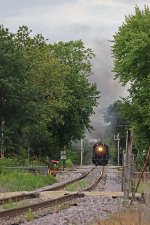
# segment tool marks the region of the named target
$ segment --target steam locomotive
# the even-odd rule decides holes
[[[97,165],[101,165],[104,166],[108,164],[109,154],[108,146],[100,141],[96,143],[93,146],[92,161],[94,165],[95,163],[96,167]]]

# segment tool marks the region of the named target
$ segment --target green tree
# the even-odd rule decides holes
[[[120,158],[122,158],[122,152],[126,147],[126,132],[129,126],[128,121],[126,121],[122,115],[121,109],[122,103],[122,102],[120,99],[112,104],[103,111],[104,116],[105,128],[105,139],[106,139],[108,144],[110,147],[110,152],[113,159],[113,161],[117,161],[117,143],[114,139],[114,135],[116,136],[119,132],[120,144]]]
[[[29,30],[27,26],[23,26],[19,28],[15,37],[15,41],[22,52],[27,62],[28,67],[26,72],[28,81],[28,101],[24,109],[24,121],[23,134],[32,152],[36,155],[41,154],[45,154],[50,155],[55,153],[52,150],[55,145],[54,136],[47,128],[48,124],[51,124],[51,121],[54,120],[60,123],[62,122],[62,116],[57,112],[65,110],[66,104],[63,98],[66,91],[66,87],[64,85],[64,79],[66,75],[66,70],[65,66],[61,65],[56,58],[52,55],[51,50],[49,45],[42,35],[31,36],[32,31]]]
[[[21,26],[15,34],[10,33],[8,29],[1,27],[0,34],[0,54],[1,58],[0,71],[1,109],[0,115],[1,121],[1,131],[4,135],[7,152],[11,150],[16,151],[16,153],[23,151],[28,148],[33,155],[46,155],[58,157],[61,148],[65,145],[69,145],[72,140],[80,139],[83,135],[86,129],[90,129],[90,117],[93,112],[93,107],[97,105],[97,99],[99,95],[95,84],[90,84],[88,78],[91,72],[91,65],[90,60],[93,56],[91,49],[85,49],[83,42],[79,41],[64,43],[62,42],[51,46],[48,42],[42,35],[38,34],[34,36],[27,26]]]
[[[125,18],[125,22],[119,28],[118,32],[114,35],[114,39],[112,49],[113,54],[114,58],[114,66],[113,70],[116,74],[115,78],[118,78],[123,85],[130,84],[129,93],[129,98],[123,99],[124,103],[122,107],[123,108],[122,112],[129,122],[134,132],[134,140],[136,145],[140,147],[141,150],[148,147],[150,140],[150,135],[149,137],[150,129],[150,62],[150,12],[149,7],[145,6],[143,10],[140,10],[137,6],[135,9],[135,15],[131,15]]]
[[[26,81],[26,76],[25,69],[26,71],[26,66],[22,52],[18,48],[14,41],[14,35],[2,26],[0,26],[0,126],[1,148],[6,149],[4,150],[14,151],[15,148],[19,148],[21,146],[20,125],[20,119],[23,112],[23,107],[22,100],[24,97],[24,92]],[[18,123],[15,122],[18,121]]]
[[[66,96],[65,94],[64,99],[67,105],[67,109],[64,111],[60,111],[60,116],[61,114],[64,122],[60,124],[59,122],[55,121],[49,126],[49,131],[53,130],[54,133],[58,141],[58,145],[62,146],[70,144],[71,141],[78,140],[82,137],[86,129],[91,129],[90,122],[90,117],[93,113],[93,107],[97,105],[97,99],[99,96],[99,92],[98,92],[95,84],[91,84],[88,79],[91,73],[91,65],[90,60],[94,55],[91,49],[86,49],[83,43],[80,39],[79,41],[71,41],[66,43],[60,42],[51,46],[52,51],[54,55],[59,61],[61,63],[66,66],[67,70],[67,75],[65,79],[65,85],[67,88]]]
[[[57,111],[62,110],[66,107],[63,98],[65,91],[64,82],[63,80],[66,73],[64,67],[60,65],[57,59],[53,57],[50,51],[50,48],[46,41],[41,35],[31,36],[31,31],[25,26],[20,27],[16,34],[11,33],[1,25],[0,32],[0,56],[1,61],[0,78],[0,92],[1,94],[0,99],[1,109],[0,113],[1,125],[1,134],[3,134],[3,141],[1,137],[1,145],[5,145],[6,151],[8,153],[14,151],[18,153],[20,148],[26,148],[29,146],[32,152],[37,155],[42,152],[46,154],[49,150],[51,145],[54,141],[52,135],[47,129],[47,125],[53,119],[59,121],[63,120]]]

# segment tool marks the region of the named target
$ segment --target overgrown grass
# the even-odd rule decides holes
[[[80,180],[76,182],[69,185],[64,189],[67,191],[76,191],[80,189],[78,188],[83,188],[87,186],[88,185],[88,181],[84,180]]]
[[[14,203],[12,199],[9,199],[8,203],[5,204],[1,206],[2,208],[7,209],[12,209],[14,207]]]
[[[34,175],[26,173],[24,173],[10,172],[12,173],[0,174],[0,186],[4,189],[2,190],[9,191],[31,191],[37,188],[41,188],[40,187],[52,184],[56,182],[56,178],[52,176]]]

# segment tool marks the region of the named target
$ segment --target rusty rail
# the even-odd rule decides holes
[[[39,192],[50,191],[54,191],[62,189],[68,185],[78,181],[85,178],[85,177],[89,175],[89,173],[95,169],[94,166],[91,170],[77,178],[76,178],[73,180],[66,182],[65,183],[55,187],[50,187],[45,189]]]
[[[102,178],[103,176],[104,170],[104,166],[103,166],[100,176],[94,184],[87,188],[82,191],[92,191],[98,184]]]
[[[91,170],[77,178],[76,178],[73,180],[67,182],[63,184],[59,185],[55,187],[49,187],[41,191],[36,191],[36,190],[32,193],[23,194],[19,195],[11,196],[13,197],[8,197],[1,199],[0,200],[0,205],[5,204],[7,204],[11,199],[14,202],[16,202],[26,199],[38,198],[39,197],[39,193],[41,192],[50,191],[56,191],[62,189],[68,185],[77,181],[83,179],[93,170],[94,170],[94,166]]]
[[[16,208],[3,211],[0,212],[0,218],[8,217],[12,217],[18,215],[28,212],[29,208],[31,211],[35,211],[41,208],[51,207],[58,204],[71,200],[82,197],[84,197],[84,194],[82,193],[74,193],[76,194],[71,194],[58,198],[51,200],[44,201],[39,203],[28,205],[30,206],[20,207]]]
[[[30,194],[25,194],[13,196],[8,198],[8,197],[1,199],[0,200],[0,205],[9,203],[10,200],[13,200],[11,201],[16,202],[26,199],[38,198],[39,197],[39,193],[28,193]]]
[[[24,207],[20,207],[12,209],[6,210],[0,212],[0,219],[7,217],[11,217],[26,213],[30,209],[31,211],[35,211],[40,209],[43,208],[51,207],[62,203],[68,201],[78,198],[84,197],[83,190],[78,192],[77,192],[73,194],[69,194],[65,195],[65,196],[50,200],[45,201],[38,203],[32,204]],[[104,171],[104,166],[103,169],[101,173],[101,175],[95,183],[90,187],[84,190],[85,191],[91,191],[98,183],[101,179]],[[82,176],[83,178],[88,175],[91,171],[91,170],[86,174],[85,174]],[[92,171],[94,169],[93,167]]]

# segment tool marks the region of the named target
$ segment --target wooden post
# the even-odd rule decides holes
[[[122,161],[122,185],[121,190],[124,191],[124,177],[126,176],[124,176],[125,162],[125,150],[123,150]]]
[[[81,137],[80,144],[80,150],[81,156],[80,161],[81,159],[80,164],[82,167],[83,163],[83,139]]]
[[[125,163],[124,168],[124,199],[127,199],[125,200],[129,199],[130,185],[130,178],[131,180],[130,176],[131,166],[131,162],[132,146],[132,135],[131,130],[129,130],[127,131],[126,142],[126,151],[124,165]]]
[[[135,161],[135,157],[132,153],[131,156],[131,192],[133,193],[135,189],[135,174],[136,170]]]
[[[146,159],[143,167],[142,172],[140,176],[139,180],[133,193],[132,196],[130,204],[132,204],[133,201],[136,193],[139,185],[142,177],[148,164],[148,161],[150,157],[150,146],[149,149],[147,152]]]
[[[4,159],[4,135],[3,130],[5,122],[4,121],[2,117],[1,124],[1,146],[0,159]]]
[[[115,139],[118,143],[117,144],[118,148],[117,146],[117,153],[118,151],[117,155],[118,153],[117,159],[118,157],[118,166],[120,163],[120,146],[119,141],[120,143],[119,133],[116,135],[114,135],[114,141]]]

